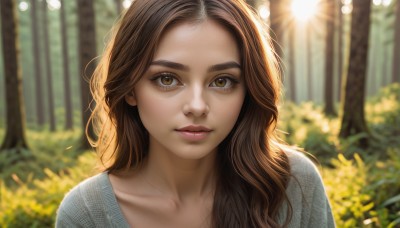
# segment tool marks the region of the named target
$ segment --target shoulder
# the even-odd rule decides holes
[[[295,192],[301,191],[303,196],[308,197],[312,197],[313,192],[316,190],[325,192],[321,175],[316,165],[303,153],[290,148],[285,148],[284,151],[288,158],[290,169],[291,176],[287,190],[287,192],[289,195]]]
[[[286,191],[288,198],[293,210],[293,215],[291,225],[295,225],[292,227],[335,227],[335,225],[331,209],[320,173],[317,167],[304,153],[291,149],[284,148],[284,150],[289,160],[291,176]]]
[[[321,179],[321,177],[319,171],[317,167],[304,153],[291,149],[285,148],[285,153],[289,159],[290,169],[292,176],[300,181],[306,182],[315,181]]]
[[[90,227],[94,225],[93,220],[98,218],[93,218],[93,211],[99,211],[102,206],[103,198],[101,189],[108,186],[104,186],[105,180],[107,177],[107,173],[102,173],[87,179],[80,183],[72,189],[66,194],[59,207],[57,211],[56,225],[57,227],[80,226]]]

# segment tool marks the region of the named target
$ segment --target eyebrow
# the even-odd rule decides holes
[[[178,70],[185,71],[189,71],[189,67],[185,65],[178,63],[166,60],[155,60],[157,61],[153,61],[150,65],[155,65],[162,66]],[[223,63],[210,66],[207,71],[210,72],[220,71],[228,69],[235,68],[241,69],[241,67],[239,63],[232,61],[231,61]]]

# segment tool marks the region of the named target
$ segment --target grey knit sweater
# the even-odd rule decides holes
[[[115,196],[107,173],[103,172],[84,181],[72,189],[65,197],[59,207],[57,212],[56,227],[117,227],[115,228],[129,227],[122,213]],[[314,164],[301,153],[293,151],[287,151],[291,168],[291,172],[293,176],[286,191],[293,209],[293,214],[289,227],[294,228],[330,228],[335,226],[331,210],[320,175]],[[285,206],[283,206],[281,215],[285,219]]]

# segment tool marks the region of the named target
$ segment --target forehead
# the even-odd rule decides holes
[[[229,30],[220,24],[213,20],[207,20],[209,19],[199,22],[183,22],[172,26],[165,31],[160,40],[154,56],[154,60],[162,59],[177,60],[184,60],[190,56],[196,55],[199,58],[209,58],[211,62],[214,58],[215,60],[223,58],[239,62],[239,52],[236,40]]]

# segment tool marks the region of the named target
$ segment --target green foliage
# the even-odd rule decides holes
[[[332,159],[333,169],[324,169],[323,174],[324,180],[335,218],[338,227],[396,227],[400,225],[400,197],[399,192],[400,188],[400,184],[398,180],[400,180],[400,149],[396,150],[389,150],[390,160],[370,162],[369,165],[364,162],[358,154],[354,154],[354,159],[346,159],[343,155],[339,154],[338,158]]]
[[[296,145],[301,147],[312,154],[317,157],[322,164],[328,164],[331,158],[337,156],[336,145],[336,132],[338,132],[338,119],[329,119],[324,115],[321,107],[317,107],[312,103],[308,102],[297,106],[292,103],[287,103],[281,109],[281,118],[278,124],[278,128],[285,132],[281,137],[288,143],[292,145]]]
[[[371,197],[365,190],[365,186],[367,186],[367,175],[368,169],[361,159],[359,155],[355,153],[354,160],[347,160],[343,155],[339,154],[337,159],[332,159],[333,169],[329,169],[323,170],[323,174],[328,196],[330,200],[336,223],[338,227],[361,227],[367,219],[368,212],[374,207],[374,203],[371,201]]]
[[[400,147],[400,140],[398,140],[400,133],[400,84],[395,83],[380,90],[378,94],[374,97],[369,98],[365,106],[366,118],[368,126],[370,131],[370,135],[366,133],[362,133],[350,137],[341,141],[338,145],[339,150],[347,156],[345,157],[350,157],[357,152],[362,151],[361,155],[367,159],[370,159],[367,157],[376,157],[382,159],[386,159],[388,154],[386,153],[388,148],[396,148]],[[361,148],[357,146],[357,142],[360,138],[364,138],[368,139],[369,148]]]
[[[400,141],[398,137],[400,134],[400,84],[397,83],[382,89],[377,95],[369,100],[366,105],[367,120],[376,140],[373,140],[370,150],[372,154],[377,151],[385,152],[387,144],[393,147],[400,147]]]
[[[290,103],[285,104],[281,109],[281,117],[278,127],[282,131],[288,133],[281,136],[286,142],[302,147],[317,158],[324,165],[323,176],[329,198],[332,205],[338,227],[400,227],[400,142],[399,138],[400,132],[400,84],[393,84],[381,90],[375,97],[369,99],[366,104],[366,118],[372,137],[365,133],[349,137],[343,140],[337,138],[340,128],[340,118],[327,118],[323,113],[322,108],[311,103],[304,103],[296,106]],[[368,138],[369,147],[365,149],[358,147],[356,142],[361,138]]]
[[[14,150],[0,151],[0,165],[1,169],[0,178],[0,227],[53,227],[56,210],[66,192],[82,180],[93,174],[96,161],[96,157],[95,153],[88,151],[83,154],[77,147],[82,132],[78,130],[55,132],[41,131],[27,131],[27,137],[31,151],[22,151],[18,155]],[[0,135],[4,132],[1,128]]]
[[[27,132],[28,143],[30,147],[31,151],[23,151],[22,155],[15,153],[11,150],[5,151],[0,151],[0,179],[3,179],[7,185],[14,185],[15,183],[11,178],[13,173],[18,173],[22,181],[26,181],[26,180],[30,173],[34,174],[34,178],[41,178],[45,177],[44,168],[48,168],[56,172],[72,166],[76,163],[76,158],[81,152],[76,148],[81,135],[81,131],[77,130],[71,131],[57,132],[41,131],[43,132],[31,131]]]
[[[87,152],[79,157],[77,165],[73,168],[68,169],[57,174],[46,167],[43,171],[47,177],[43,179],[39,179],[33,178],[33,174],[30,174],[25,182],[22,182],[16,174],[12,175],[14,180],[19,186],[15,189],[4,186],[4,183],[0,182],[0,227],[54,227],[56,211],[65,193],[78,183],[96,172],[93,169],[96,160],[94,152]]]
[[[370,183],[367,188],[372,194],[373,200],[377,204],[376,210],[373,214],[376,216],[375,220],[379,222],[382,227],[396,227],[400,226],[400,154],[400,147],[395,149],[388,149],[387,153],[388,159],[384,161],[376,161],[373,166],[369,177]]]

